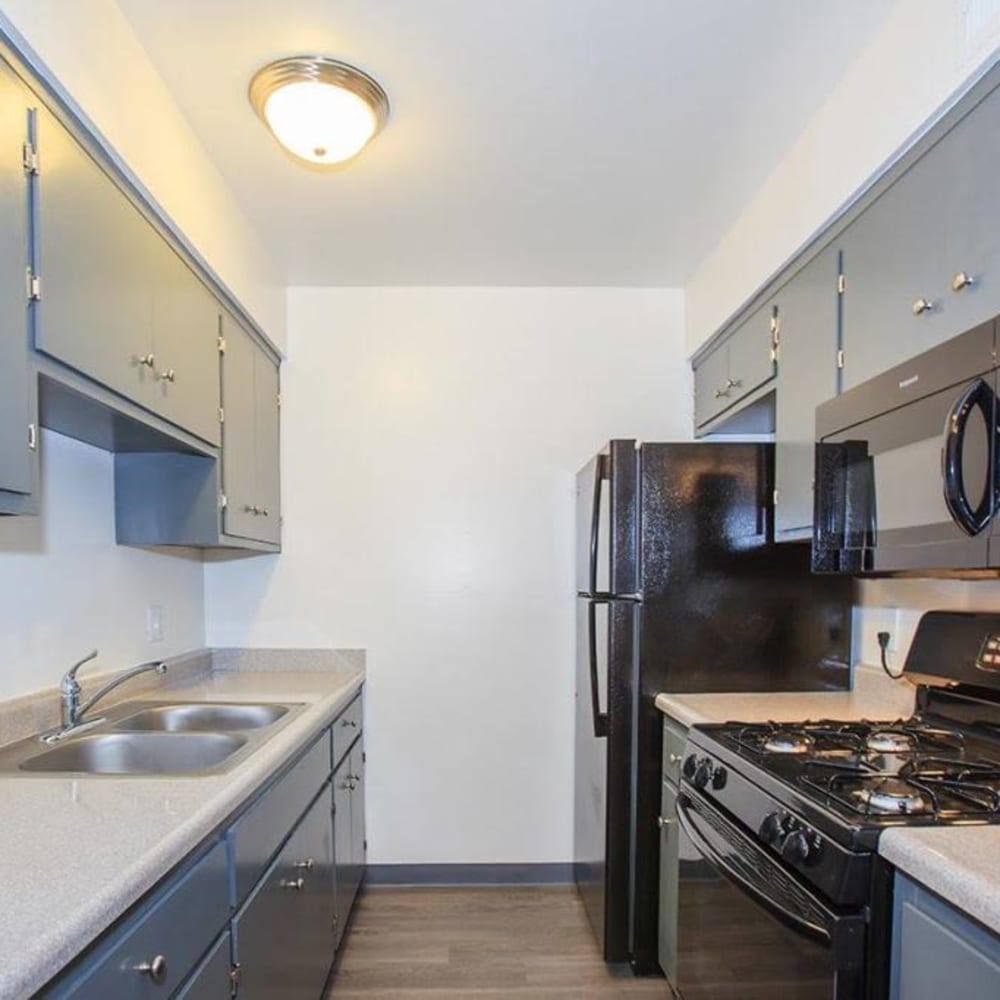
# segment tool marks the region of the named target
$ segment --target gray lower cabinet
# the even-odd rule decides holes
[[[967,916],[919,884],[897,873],[895,883],[890,1000],[941,1000],[944,996],[965,1000],[995,1000],[1000,994],[1000,937]]]
[[[739,409],[738,404],[770,381],[775,376],[774,335],[777,323],[776,305],[770,302],[756,311],[696,364],[694,373],[695,417],[696,428],[701,428],[730,409]]]
[[[331,939],[334,921],[332,801],[328,782],[293,832],[284,847],[236,917],[234,925],[236,960],[239,966],[239,997],[253,1000],[319,1000],[334,957]]]
[[[995,163],[1000,155],[1000,91],[991,92],[906,171],[847,228],[841,238],[846,286],[843,309],[844,389],[848,389],[1000,313],[1000,239],[995,222],[1000,186]]]
[[[677,785],[680,775],[683,751],[687,728],[670,717],[665,717],[663,724],[663,753],[661,807],[658,821],[660,833],[658,959],[660,967],[671,984],[676,982],[678,902],[679,856],[679,833],[676,816]]]
[[[29,194],[31,181],[24,165],[24,145],[29,136],[29,93],[9,69],[0,62],[0,216],[4,220],[0,238],[0,514],[37,512],[37,446],[38,409],[37,383],[30,357],[30,324],[34,307],[28,297],[26,276],[30,261],[29,226]]]
[[[778,540],[810,538],[813,524],[813,475],[815,444],[815,410],[818,403],[837,394],[838,312],[838,252],[832,247],[822,252],[792,278],[779,292],[778,369],[775,403],[775,535]]]
[[[334,772],[334,823],[336,875],[336,928],[335,943],[339,944],[365,873],[367,847],[365,821],[365,761],[363,739],[359,738]]]
[[[232,995],[234,987],[232,956],[232,938],[228,929],[219,938],[205,957],[188,978],[175,996],[176,1000],[220,1000]]]
[[[280,540],[279,428],[279,376],[277,363],[240,324],[226,313],[222,319],[223,350],[222,361],[223,434],[222,473],[225,506],[223,512],[224,529],[227,534],[277,544]]]
[[[118,394],[212,444],[219,443],[218,329],[220,310],[212,294],[96,160],[46,107],[36,108],[38,168],[36,249],[40,288],[34,339],[37,349]]]

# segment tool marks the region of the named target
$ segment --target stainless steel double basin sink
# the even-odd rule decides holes
[[[220,773],[230,769],[284,726],[304,706],[288,703],[184,702],[126,702],[109,711],[101,723],[47,745],[36,737],[29,737],[0,750],[0,773],[46,775],[79,774],[134,776],[193,776]]]

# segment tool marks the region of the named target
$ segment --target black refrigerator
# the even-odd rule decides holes
[[[656,973],[662,718],[654,704],[657,693],[847,689],[850,682],[850,641],[853,582],[849,578],[811,575],[809,542],[773,542],[774,445],[751,443],[640,444],[632,440],[614,440],[577,475],[577,636],[575,766],[574,876],[606,962],[629,963],[637,974]]]

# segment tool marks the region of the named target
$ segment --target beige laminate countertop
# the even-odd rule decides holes
[[[854,690],[846,692],[799,692],[696,694],[673,695],[662,693],[656,697],[656,708],[686,726],[718,722],[737,721],[749,723],[773,721],[790,722],[823,719],[853,721],[861,719],[890,720],[909,717],[914,711],[915,689],[908,681],[890,679],[880,669],[860,665],[855,668]]]
[[[228,773],[198,777],[76,777],[0,776],[0,997],[21,999],[41,987],[253,795],[257,788],[338,714],[360,688],[364,679],[364,668],[343,665],[326,670],[214,671],[181,686],[168,686],[154,696],[180,700],[272,701],[305,703],[305,709]]]

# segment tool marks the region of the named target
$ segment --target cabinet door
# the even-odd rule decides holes
[[[153,310],[153,347],[156,377],[151,407],[164,418],[213,444],[220,443],[219,407],[220,403],[219,339],[220,309],[215,298],[171,247],[162,239],[155,248]]]
[[[816,406],[837,393],[838,305],[838,254],[832,247],[818,256],[789,282],[779,293],[780,322],[776,408],[775,450],[777,502],[775,510],[775,534],[789,538],[807,536],[813,525],[813,492]]]
[[[29,185],[23,164],[23,145],[28,135],[28,95],[8,68],[0,64],[0,213],[4,222],[0,235],[0,512],[28,512],[36,508],[30,496],[34,493],[37,474],[37,381],[32,372],[29,354],[29,307],[26,289],[26,269],[29,263]]]
[[[759,309],[733,333],[729,340],[729,358],[727,388],[730,393],[729,402],[734,402],[752,392],[775,376],[775,367],[773,344],[773,336],[777,320],[773,303],[769,303]]]
[[[43,295],[37,305],[36,347],[105,386],[143,405],[150,405],[155,379],[152,334],[153,295],[151,274],[158,235],[85,150],[43,106],[37,112],[38,149],[40,162],[38,180],[38,263]]]
[[[841,241],[846,288],[843,298],[842,333],[844,354],[843,389],[849,389],[961,332],[955,328],[943,303],[949,266],[945,243],[949,225],[949,208],[946,193],[950,184],[942,148],[939,143],[895,182],[845,232]]]
[[[728,343],[724,342],[716,347],[714,351],[701,361],[694,373],[695,421],[697,427],[701,427],[730,405],[728,385]]]
[[[362,736],[351,751],[352,773],[355,783],[351,793],[351,815],[352,825],[351,848],[351,860],[355,894],[363,881],[365,876],[367,850],[365,812],[365,759]]]
[[[231,995],[233,985],[231,975],[232,968],[231,957],[231,934],[227,931],[221,937],[176,994],[174,1000],[219,1000]]]
[[[222,357],[222,399],[224,412],[222,469],[223,473],[223,490],[228,501],[224,511],[224,529],[227,534],[256,539],[261,518],[252,511],[260,505],[256,495],[256,424],[255,375],[257,348],[248,333],[227,315],[223,313],[222,328],[225,347]]]
[[[999,88],[990,94],[941,140],[943,184],[947,185],[942,194],[948,197],[947,269],[940,277],[944,295],[944,309],[956,334],[975,326],[1000,312],[1000,229],[997,225],[995,208],[1000,201],[1000,95]]]
[[[353,829],[351,789],[351,758],[349,754],[333,774],[334,816],[335,900],[335,933],[334,946],[338,948],[345,929],[353,900],[353,886],[352,865],[353,849],[352,845]]]
[[[281,853],[237,917],[236,926],[236,957],[241,969],[240,998],[249,1000],[318,1000],[334,957],[330,942],[330,931],[334,918],[332,870],[333,858],[330,788],[328,783],[293,832]]]
[[[279,401],[279,368],[264,351],[258,348],[255,361],[255,404],[256,408],[255,429],[256,501],[261,512],[257,519],[256,536],[260,541],[280,542]]]
[[[676,814],[676,792],[671,784],[664,780],[661,798],[661,810],[659,820],[661,833],[660,846],[660,860],[658,958],[661,969],[671,984],[676,984],[678,891],[679,862],[678,845],[679,841]]]

